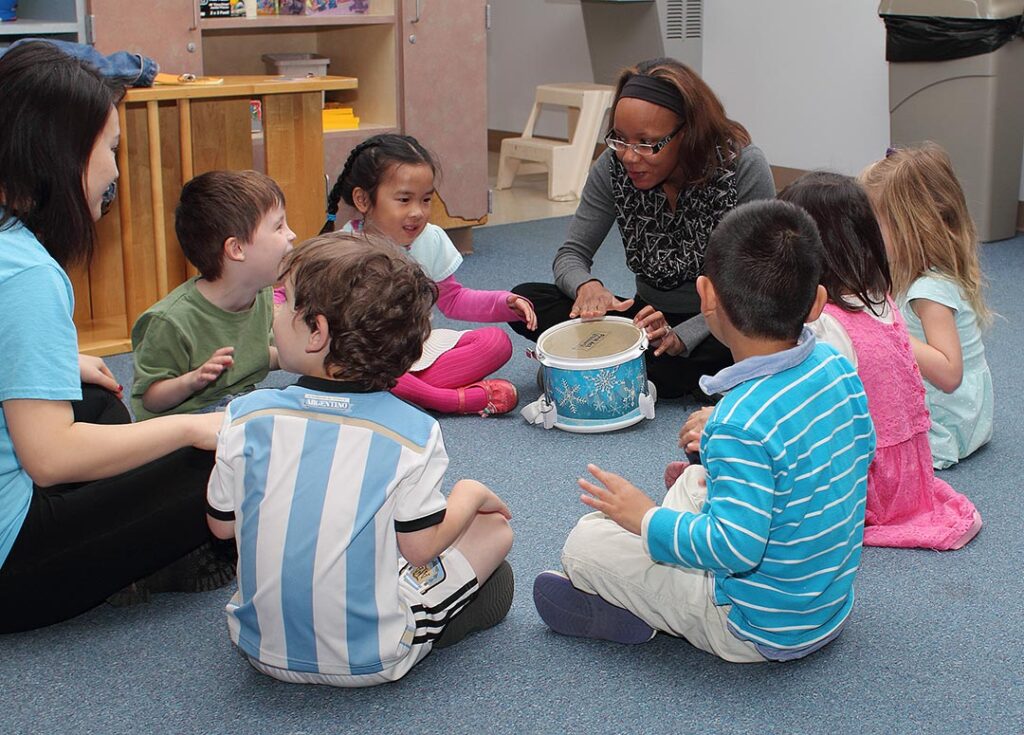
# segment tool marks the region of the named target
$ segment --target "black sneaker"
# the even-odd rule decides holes
[[[233,540],[227,542],[211,540],[203,544],[185,556],[140,581],[153,593],[168,592],[201,592],[219,589],[234,580],[236,575],[237,551]]]
[[[167,592],[201,592],[219,589],[234,580],[236,575],[237,552],[233,541],[208,541],[188,554],[154,573],[131,584],[107,598],[108,603],[116,607],[125,607],[149,602],[153,594]]]
[[[478,591],[476,597],[453,618],[433,644],[434,649],[446,648],[457,643],[470,634],[493,627],[505,618],[511,606],[514,593],[514,578],[512,567],[504,560]]]

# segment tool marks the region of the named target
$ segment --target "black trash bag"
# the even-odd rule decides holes
[[[887,30],[886,60],[890,62],[937,61],[957,59],[994,52],[1024,32],[1024,15],[1001,19],[950,18],[882,15]]]

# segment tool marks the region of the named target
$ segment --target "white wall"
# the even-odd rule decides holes
[[[877,14],[878,0],[704,0],[703,75],[725,104],[729,116],[743,123],[774,165],[803,169],[823,168],[853,175],[883,154],[889,142],[888,69],[884,59],[885,29]],[[488,47],[489,128],[518,132],[526,122],[536,84],[555,81],[594,81],[579,0],[491,0],[493,24]],[[538,132],[549,135],[564,134],[564,118],[546,112]],[[1020,197],[1024,201],[1024,177]]]
[[[532,107],[536,86],[543,83],[564,82],[593,82],[593,75],[580,4],[580,0],[490,0],[492,8],[492,26],[488,40],[488,127],[495,130],[522,131]],[[555,111],[544,111],[537,132],[549,135],[566,135],[566,115]]]
[[[804,169],[824,168],[852,175],[883,155],[889,139],[887,65],[884,58],[885,32],[877,13],[878,0],[704,0],[704,77],[724,102],[729,116],[744,124],[773,165]]]

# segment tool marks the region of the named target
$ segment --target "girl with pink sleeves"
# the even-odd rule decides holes
[[[524,297],[505,291],[484,291],[465,288],[454,276],[463,259],[443,229],[428,222],[437,167],[430,153],[413,137],[394,134],[372,136],[353,149],[329,196],[327,221],[321,233],[333,231],[339,203],[342,199],[361,214],[361,218],[345,224],[344,231],[372,231],[385,236],[405,248],[437,285],[439,310],[448,318],[478,322],[524,321],[530,330],[537,326],[532,304]],[[511,411],[519,401],[515,385],[503,379],[484,379],[511,359],[512,346],[508,333],[496,326],[463,331],[436,328],[425,343],[422,356],[391,390],[395,395],[422,408],[443,413],[494,415]]]

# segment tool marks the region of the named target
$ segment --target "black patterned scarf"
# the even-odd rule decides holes
[[[611,182],[618,224],[620,228],[629,269],[654,287],[665,291],[677,288],[685,282],[694,280],[702,273],[704,256],[711,232],[725,214],[736,206],[738,197],[735,178],[735,163],[718,167],[706,184],[680,190],[674,212],[669,208],[666,195],[660,186],[642,192],[633,185],[618,157],[613,155],[611,159]]]

